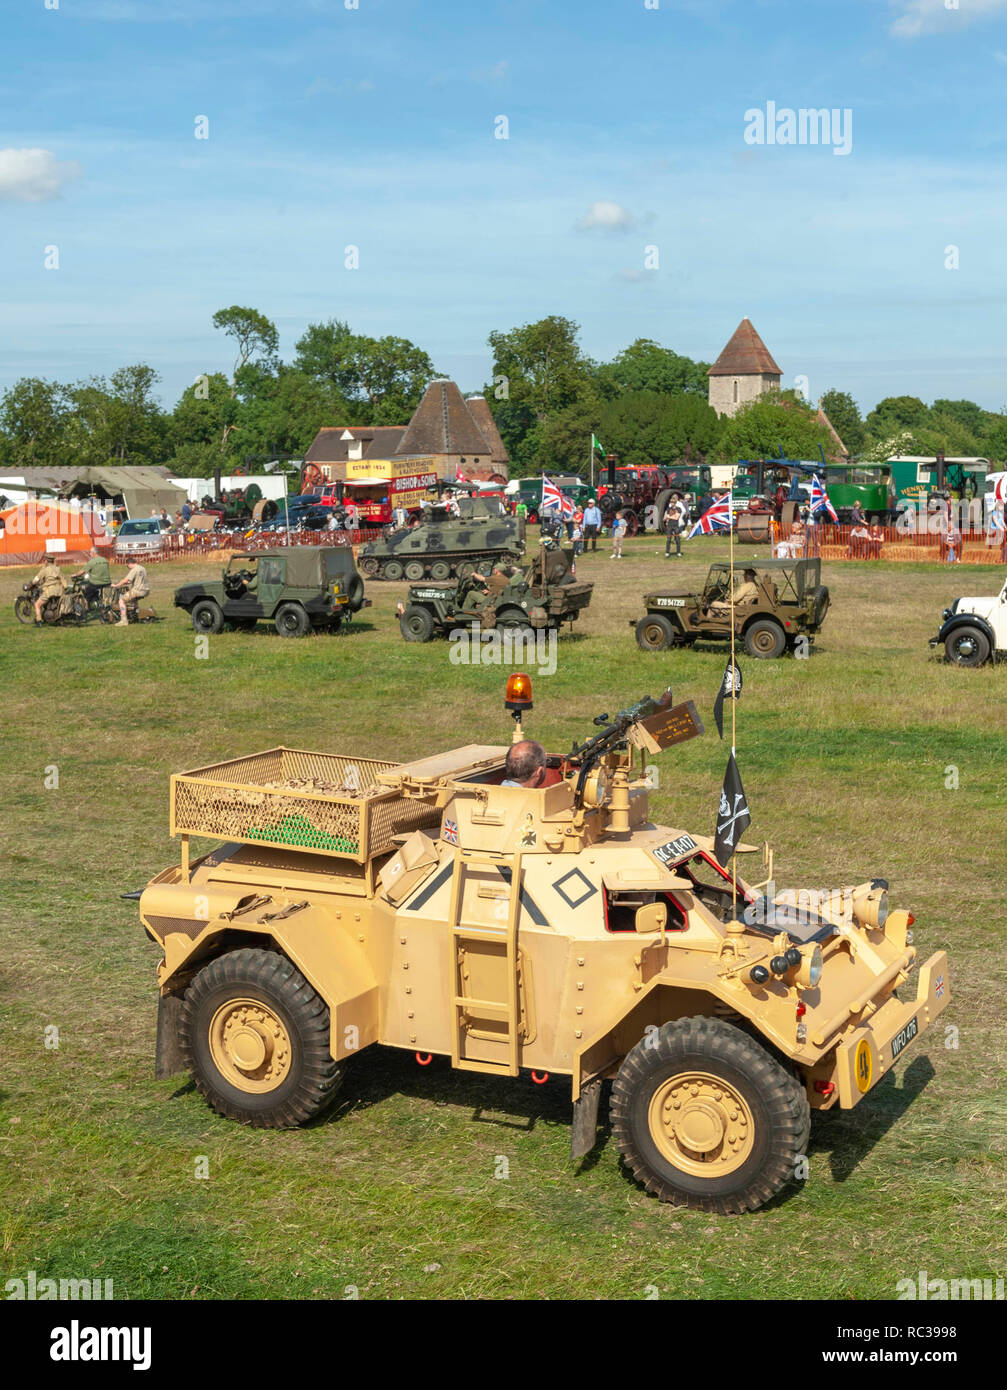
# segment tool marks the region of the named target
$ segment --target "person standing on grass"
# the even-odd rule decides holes
[[[682,558],[681,537],[686,525],[687,517],[687,511],[681,493],[673,491],[665,509],[662,524],[666,534],[666,546],[665,557],[670,558],[671,543],[673,538],[676,546],[676,558]]]
[[[585,550],[597,551],[597,539],[602,523],[602,515],[596,499],[592,498],[585,509],[583,514]]]
[[[622,544],[629,526],[621,509],[615,515],[612,528],[613,550],[611,558],[623,558]]]

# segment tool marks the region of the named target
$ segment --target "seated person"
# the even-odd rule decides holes
[[[750,567],[744,570],[742,582],[735,584],[733,595],[733,602],[736,607],[750,605],[758,601],[759,591],[756,582],[756,570]],[[731,602],[726,598],[711,602],[708,607],[709,616],[716,618],[730,618]]]
[[[92,546],[89,552],[89,560],[84,568],[74,573],[72,577],[83,577],[82,591],[86,602],[90,604],[101,596],[102,590],[111,584],[110,566],[107,559],[100,556],[96,548]]]
[[[545,750],[538,742],[529,739],[513,744],[507,754],[504,767],[504,778],[500,785],[507,787],[541,788],[554,785],[563,780],[557,769],[547,767]]]
[[[862,557],[868,553],[870,538],[870,532],[865,523],[863,521],[853,525],[850,534],[850,542],[847,554],[849,558]]]
[[[497,595],[511,584],[514,576],[518,573],[517,567],[504,563],[494,565],[486,584],[486,591],[492,595]]]
[[[481,607],[481,601],[489,593],[487,577],[478,570],[459,579],[456,587],[455,606],[459,611],[474,611]]]

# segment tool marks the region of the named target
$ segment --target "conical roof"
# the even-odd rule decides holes
[[[743,375],[766,374],[782,375],[781,370],[747,316],[741,322],[715,363],[708,371],[708,375]]]
[[[439,379],[428,386],[396,450],[397,455],[422,455],[457,454],[491,458],[491,448],[469,411],[458,387],[452,380]]]
[[[471,416],[488,444],[493,461],[509,462],[509,456],[498,430],[493,415],[484,396],[478,395],[467,397],[465,403]]]

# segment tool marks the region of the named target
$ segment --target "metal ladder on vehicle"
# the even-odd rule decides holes
[[[523,870],[520,850],[512,853],[494,853],[458,847],[456,851],[448,916],[452,955],[452,1066],[458,1069],[513,1076],[519,1073],[518,1051],[519,1035],[518,928],[520,919]],[[503,932],[483,924],[464,924],[459,919],[464,896],[465,875],[471,867],[489,867],[510,872],[506,928]],[[504,942],[506,993],[505,1000],[487,1000],[465,996],[462,972],[465,961],[464,942]],[[506,1060],[479,1060],[461,1056],[466,1016],[472,1013],[505,1023]]]

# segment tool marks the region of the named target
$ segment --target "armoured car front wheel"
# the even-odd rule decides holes
[[[754,1210],[766,1203],[794,1177],[800,1157],[805,1153],[810,1130],[810,1109],[804,1087],[761,1045],[727,1021],[700,1016],[671,1021],[636,1045],[623,1061],[613,1084],[610,1111],[614,1136],[626,1162],[638,1180],[661,1200],[726,1215]]]
[[[299,604],[287,603],[279,607],[274,617],[274,626],[279,635],[285,637],[302,637],[310,630],[310,620],[307,614]]]
[[[433,636],[435,623],[433,616],[427,609],[414,604],[405,610],[400,619],[400,629],[404,638],[408,641],[415,642],[429,642]]]
[[[345,1070],[330,1055],[330,1019],[328,1007],[304,977],[278,952],[245,948],[218,957],[199,972],[186,991],[181,1009],[180,1040],[184,1060],[200,1093],[218,1113],[256,1127],[289,1128],[300,1126],[323,1111],[334,1099]]]
[[[780,657],[786,648],[786,639],[783,629],[773,619],[758,619],[747,628],[744,637],[745,652],[754,657],[771,659]]]
[[[224,625],[224,616],[219,606],[214,600],[199,600],[191,610],[191,620],[194,631],[201,634],[215,634],[220,632]]]
[[[449,579],[451,572],[450,564],[446,561],[440,560],[432,563],[430,569],[430,576],[432,580],[440,582]]]
[[[381,577],[390,580],[400,580],[403,575],[403,568],[402,563],[396,560],[390,560],[384,567]]]
[[[637,643],[642,649],[653,651],[666,650],[672,646],[674,641],[674,629],[669,619],[661,614],[648,614],[637,622],[635,631]]]
[[[990,645],[986,636],[978,627],[964,626],[956,629],[946,638],[945,645],[946,658],[951,663],[966,667],[980,667],[988,660],[990,653]]]

